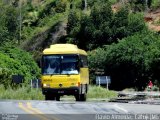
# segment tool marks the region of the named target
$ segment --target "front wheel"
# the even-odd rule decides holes
[[[80,97],[81,99],[79,100],[84,101],[86,101],[86,92],[85,94],[81,94]]]
[[[60,95],[56,95],[55,99],[56,97],[56,101],[60,101]]]
[[[86,92],[85,94],[81,94],[75,95],[76,102],[77,101],[86,101]]]

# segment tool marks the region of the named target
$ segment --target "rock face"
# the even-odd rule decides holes
[[[22,42],[22,46],[21,44],[22,48],[28,51],[34,52],[36,51],[38,52],[39,50],[39,52],[43,50],[43,49],[47,47],[51,44],[59,43],[58,42],[61,36],[65,36],[66,34],[66,24],[64,23],[58,23],[58,24],[47,30],[36,35],[30,40],[23,43]]]
[[[63,22],[56,24],[56,25],[49,29],[34,36],[31,40],[27,41],[25,41],[25,42],[21,44],[21,48],[27,50],[25,51],[29,51],[32,52],[33,56],[34,59],[38,62],[39,62],[41,54],[42,51],[46,48],[52,44],[58,43],[60,38],[63,36],[66,36],[66,25],[67,27],[66,23],[62,23]]]

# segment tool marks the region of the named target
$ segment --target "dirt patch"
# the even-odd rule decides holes
[[[121,4],[119,3],[115,3],[115,4],[111,6],[113,12],[115,13],[121,8]]]
[[[113,102],[126,103],[142,104],[151,104],[160,105],[160,93],[158,92],[127,92],[129,93],[125,92],[120,92],[119,91],[118,96],[117,98],[110,99],[109,102]]]
[[[160,22],[160,8],[158,8],[158,9],[153,11],[151,10],[147,13],[145,15],[144,19],[148,24],[149,29],[156,31],[158,31],[159,33],[160,29],[160,23],[158,24],[157,24],[159,20]]]

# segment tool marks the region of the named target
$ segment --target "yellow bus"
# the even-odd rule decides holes
[[[42,78],[41,76],[42,84],[42,92],[45,96],[45,100],[55,100],[59,101],[60,100],[60,96],[67,95],[74,95],[77,102],[78,101],[86,101],[86,95],[88,90],[89,80],[89,72],[87,62],[87,53],[83,50],[79,49],[76,45],[70,44],[55,44],[50,46],[50,48],[44,49],[42,59],[41,65],[42,71]]]

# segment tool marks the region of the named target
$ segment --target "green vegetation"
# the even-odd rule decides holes
[[[18,89],[14,89],[10,87],[9,86],[6,90],[3,85],[0,85],[0,99],[10,99],[25,100],[44,100],[44,95],[43,97],[42,93],[40,89],[32,89],[29,87],[23,87],[25,86],[21,87],[17,88]]]
[[[146,11],[147,9],[148,8],[154,10],[160,7],[160,1],[158,0],[147,0],[147,2],[146,4],[146,0],[130,0],[130,6],[132,10],[136,12],[139,11]]]
[[[120,89],[128,87],[135,87],[139,90],[143,90],[147,84],[149,80],[149,78],[153,80],[153,81],[158,80],[160,79],[159,76],[159,67],[160,45],[160,38],[158,34],[147,31],[145,32],[139,33],[129,37],[122,39],[118,44],[114,44],[108,45],[102,48],[97,49],[89,53],[89,64],[91,69],[94,68],[104,69],[105,73],[111,75],[112,79],[112,84],[115,88]]]
[[[0,12],[1,10],[0,14],[1,18],[0,16],[0,24],[1,22],[0,29],[0,45],[3,45],[4,43],[12,41],[17,42],[16,40],[17,40],[19,36],[18,35],[18,20],[17,22],[18,13],[17,8],[16,10],[13,6],[1,4],[3,3],[0,1]]]
[[[0,57],[1,55],[0,62],[0,84],[2,84],[6,87],[10,85],[11,85],[11,76],[14,75],[19,74],[24,76],[25,82],[26,83],[30,83],[30,80],[36,77],[39,77],[40,70],[30,54],[24,51],[17,48],[11,47],[1,47],[0,50]]]
[[[160,1],[158,0],[152,0],[152,5],[151,5],[153,9],[158,9],[156,8],[160,7]]]
[[[52,29],[52,27],[61,22],[66,20],[67,17],[69,4],[68,4],[67,0],[46,0],[48,1],[44,1],[43,4],[40,2],[36,4],[29,2],[28,3],[24,5],[23,14],[22,16],[24,16],[22,22],[23,22],[22,33],[21,42],[28,43],[28,42],[31,43],[36,47],[37,42],[42,41],[37,38],[34,36],[39,36],[40,33],[44,34],[47,30]],[[42,39],[43,41],[47,42],[48,40],[47,38],[49,37],[50,33],[47,33],[47,36]],[[35,50],[43,49],[47,46],[37,46],[39,47]],[[22,43],[22,48],[26,46],[27,45]],[[36,40],[37,39],[39,40]]]
[[[5,89],[3,85],[0,85],[0,99],[10,99],[27,100],[44,100],[44,95],[43,97],[41,89],[37,89],[33,88],[32,90],[29,86],[25,87],[27,86],[20,87],[16,89],[14,89],[10,87],[6,89]],[[107,90],[104,88],[99,87],[95,86],[90,86],[89,89],[87,96],[88,99],[93,98],[108,98],[108,99],[117,97],[117,92]]]
[[[91,86],[90,85],[89,90],[87,94],[87,98],[108,98],[109,99],[117,97],[118,93],[117,95],[117,92],[108,90],[105,88],[100,87],[96,86]]]
[[[143,15],[141,14],[137,14],[129,13],[129,9],[127,8],[123,8],[119,11],[117,13],[113,13],[111,6],[109,2],[103,2],[95,4],[91,9],[91,12],[89,16],[84,13],[80,14],[79,11],[74,11],[76,10],[71,11],[68,17],[67,29],[69,42],[76,44],[81,48],[84,49],[88,50],[92,50],[98,47],[102,47],[102,46],[107,44],[116,43],[121,39],[125,37],[130,36],[136,33],[136,32],[140,32],[146,29],[146,26],[143,19]]]

